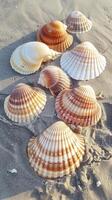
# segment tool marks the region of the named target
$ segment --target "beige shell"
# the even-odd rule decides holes
[[[76,88],[72,89],[65,90],[61,92],[60,93],[57,97],[56,100],[55,107],[58,117],[66,123],[69,124],[77,126],[81,126],[83,127],[95,125],[99,120],[101,117],[101,108],[99,104],[97,102],[96,97],[94,91],[91,86],[87,85],[83,85],[85,86],[80,86]]]
[[[40,30],[39,33],[37,31],[37,41],[38,39],[46,44],[52,49],[56,51],[61,52],[65,51],[66,49],[70,47],[73,42],[73,37],[66,32],[66,27],[67,29],[66,25],[61,22],[56,20],[44,25]]]
[[[45,44],[41,42],[29,42],[20,46],[15,49],[11,56],[10,63],[13,69],[19,73],[25,75],[34,73],[40,69],[42,62],[45,62],[51,59],[53,60],[53,59],[57,58],[60,54],[58,52],[54,51],[51,49]]]
[[[73,133],[71,129],[63,122],[62,121],[58,121],[49,127],[41,134],[39,139],[34,137],[29,141],[28,146],[28,155],[29,161],[31,165],[38,174],[39,175],[45,178],[53,179],[55,178],[62,177],[65,175],[67,175],[75,172],[75,169],[79,167],[84,155],[85,151],[85,144],[83,136]]]
[[[88,32],[92,27],[92,21],[91,21],[83,14],[79,11],[72,11],[69,15],[66,20],[67,30],[69,33],[79,33]]]
[[[49,89],[52,95],[56,96],[58,94],[64,89],[70,89],[72,85],[70,79],[63,70],[56,66],[48,66],[46,67],[41,71],[38,83],[45,87]]]
[[[39,116],[40,112],[41,113],[45,106],[46,102],[46,95],[44,91],[42,89],[38,88],[33,88],[25,84],[21,83],[20,85],[19,83],[8,97],[7,96],[4,102],[4,108],[5,112],[9,119],[10,119],[15,122],[22,123],[26,123],[31,122],[34,118]]]
[[[100,54],[96,48],[95,48],[93,44],[87,41],[78,45],[73,49],[71,51],[65,52],[62,56],[60,61],[61,67],[68,75],[74,79],[79,80],[88,80],[93,79],[99,76],[104,70],[106,66],[106,60],[104,56]]]

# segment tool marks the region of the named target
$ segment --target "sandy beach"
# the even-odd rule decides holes
[[[0,28],[0,159],[0,200],[52,200],[102,200],[112,200],[112,160],[111,156],[112,152],[112,71],[112,0],[103,0],[77,0],[47,0],[43,2],[42,0],[11,0],[0,0],[0,19],[1,23]],[[94,89],[96,94],[102,91],[105,97],[104,99],[99,101],[103,109],[103,116],[102,118],[104,125],[97,126],[95,130],[95,137],[90,137],[92,130],[90,128],[86,134],[86,139],[89,133],[89,142],[94,148],[97,153],[93,158],[93,163],[89,165],[81,165],[81,169],[78,170],[79,176],[70,177],[71,181],[70,188],[63,184],[60,187],[55,184],[53,193],[51,196],[44,193],[42,186],[43,184],[43,179],[36,174],[30,166],[27,156],[26,149],[28,141],[33,135],[37,136],[42,133],[45,129],[57,120],[54,107],[55,99],[48,90],[45,90],[47,95],[47,103],[45,109],[38,118],[26,127],[20,126],[10,121],[5,115],[3,107],[5,97],[10,94],[15,85],[20,82],[30,84],[37,86],[40,71],[36,72],[35,74],[24,76],[13,71],[10,65],[10,57],[14,49],[25,42],[35,41],[37,29],[46,23],[56,19],[64,21],[67,15],[74,10],[79,10],[92,20],[93,24],[92,30],[87,33],[78,34],[76,39],[74,35],[74,43],[70,49],[77,44],[84,41],[91,41],[99,51],[106,57],[107,63],[105,71],[97,78],[89,81],[81,81],[77,84],[90,84]],[[80,175],[81,170],[86,170],[86,173],[89,178],[85,177],[85,187],[80,188],[77,183],[77,179]],[[49,61],[46,65],[59,65],[60,57],[53,62]],[[11,173],[11,169],[15,169],[16,173]],[[99,180],[102,185],[96,185]],[[72,187],[74,187],[74,191],[70,191]]]

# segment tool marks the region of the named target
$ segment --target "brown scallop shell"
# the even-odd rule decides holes
[[[53,96],[57,96],[62,90],[66,89],[70,89],[72,86],[71,81],[68,75],[60,68],[56,66],[48,66],[46,67],[41,71],[38,83],[47,88],[48,88]]]
[[[50,48],[56,51],[61,52],[65,51],[66,49],[70,47],[73,42],[73,37],[69,34],[66,32],[65,24],[61,23],[63,22],[57,21],[53,21],[49,23],[44,25],[40,30],[38,34],[37,32],[37,39],[38,39],[42,42],[43,42],[49,46],[49,48]]]
[[[88,85],[83,85],[85,86],[80,86],[76,88],[72,89],[65,90],[59,93],[59,94],[56,99],[55,107],[58,117],[65,122],[65,123],[70,124],[77,126],[81,126],[83,127],[95,125],[100,119],[101,117],[101,108],[99,104],[97,102],[95,94],[93,88]]]

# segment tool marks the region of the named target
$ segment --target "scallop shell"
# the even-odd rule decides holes
[[[66,123],[69,124],[77,126],[85,127],[94,125],[98,122],[101,117],[101,108],[99,104],[97,102],[96,97],[94,91],[91,86],[87,85],[83,85],[85,86],[80,86],[76,88],[72,89],[65,90],[59,93],[59,94],[56,99],[55,107],[58,117]]]
[[[49,89],[52,95],[55,96],[61,92],[62,90],[71,88],[71,84],[72,86],[70,79],[63,70],[56,66],[48,66],[46,67],[41,71],[38,83],[45,87]]]
[[[72,131],[64,122],[60,121],[58,121],[49,127],[41,134],[39,139],[33,137],[29,142],[28,145],[28,153],[29,161],[31,165],[38,174],[39,175],[45,178],[54,179],[60,177],[62,177],[69,174],[74,173],[75,169],[79,167],[84,155],[85,151],[85,144],[83,136],[74,134]]]
[[[25,84],[21,83],[20,85],[19,83],[8,97],[7,96],[4,102],[4,108],[5,112],[9,119],[10,119],[15,122],[22,123],[27,123],[31,121],[41,113],[45,106],[46,102],[46,95],[44,91],[39,88],[33,88]]]
[[[58,52],[54,51],[48,47],[48,46],[41,42],[28,42],[16,48],[12,54],[10,61],[12,68],[16,71],[21,74],[31,74],[37,72],[40,67],[42,63],[43,62],[47,61],[51,59],[53,60],[53,59],[57,58],[60,54]]]
[[[69,15],[66,20],[67,30],[69,33],[77,33],[88,32],[92,27],[92,21],[91,21],[83,14],[79,11],[72,11]]]
[[[106,60],[104,56],[102,56],[94,46],[92,43],[88,42],[83,42],[75,47],[75,48],[70,51],[66,52],[62,55],[60,63],[63,70],[68,73],[71,78],[78,80],[85,80],[94,79],[94,78],[99,76],[104,70],[106,65]]]
[[[65,24],[61,23],[63,22],[57,21],[53,21],[48,24],[45,24],[40,30],[38,34],[37,32],[37,39],[38,39],[48,45],[50,48],[59,52],[63,52],[64,51],[68,48],[70,47],[73,42],[73,37],[66,32],[66,28]]]

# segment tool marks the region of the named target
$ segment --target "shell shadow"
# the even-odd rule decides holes
[[[108,129],[112,130],[112,104],[110,103],[105,103],[107,102],[103,103],[105,110],[106,114],[106,118],[107,118],[105,123]]]
[[[1,81],[0,87],[0,91],[7,91],[7,90],[10,86],[11,84],[16,82],[22,79],[23,77],[23,76],[17,73],[13,70],[12,69],[10,65],[10,59],[11,55],[15,48],[24,43],[31,41],[35,41],[35,32],[31,32],[31,33],[12,43],[7,46],[4,47],[0,49],[0,71],[1,69],[0,78],[0,83]]]

